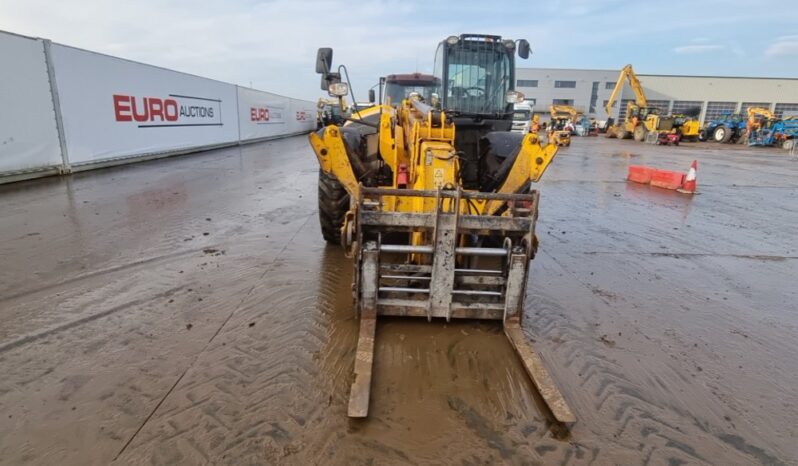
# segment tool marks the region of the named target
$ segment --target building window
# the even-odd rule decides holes
[[[776,103],[774,110],[774,114],[775,114],[777,118],[782,118],[788,116],[798,116],[798,103]]]
[[[697,119],[700,115],[703,104],[703,102],[699,101],[674,101],[672,109],[672,113],[676,115],[684,115],[695,116]]]
[[[657,108],[659,115],[667,115],[669,110],[669,106],[670,102],[667,100],[648,100],[647,103],[649,108]]]
[[[618,123],[622,123],[625,121],[627,108],[629,103],[634,102],[634,100],[632,99],[625,99],[621,101],[619,113],[618,118]]]
[[[612,90],[614,89],[617,83],[618,82],[606,82],[605,85],[605,89]]]
[[[538,80],[530,80],[518,79],[517,82],[517,87],[538,87]]]
[[[554,88],[575,88],[576,86],[576,81],[561,81],[557,80],[556,79]]]
[[[553,99],[552,102],[553,105],[564,105],[573,106],[575,100],[571,99]]]
[[[600,82],[596,81],[592,83],[592,87],[590,103],[589,108],[589,113],[594,114],[596,113],[596,106],[598,98],[598,94],[599,86]]]
[[[735,113],[736,107],[736,102],[708,102],[705,116],[704,121],[706,122],[711,121],[717,119],[722,116]]]
[[[741,114],[746,115],[747,117],[747,112],[749,108],[758,108],[771,109],[771,103],[761,102],[743,102],[741,106]]]

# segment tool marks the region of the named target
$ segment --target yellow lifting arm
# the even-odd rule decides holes
[[[316,132],[309,133],[309,141],[319,161],[321,169],[325,172],[334,175],[344,187],[353,200],[358,198],[358,181],[354,173],[346,151],[343,140],[340,136],[340,129],[335,125],[328,125],[324,131],[324,138],[320,137]]]
[[[747,109],[747,112],[749,120],[753,119],[757,116],[764,116],[765,118],[772,119],[776,117],[770,110],[765,108],[752,107]]]
[[[566,114],[570,117],[573,122],[576,122],[579,113],[574,107],[567,105],[555,105],[550,105],[549,110],[553,118],[558,118],[562,114]]]
[[[553,144],[540,145],[537,135],[532,132],[525,136],[519,153],[505,181],[496,193],[504,194],[517,194],[530,182],[538,182],[557,153],[558,147]],[[492,215],[502,206],[502,202],[491,201],[486,204],[483,214]]]
[[[647,100],[642,86],[631,64],[627,64],[621,71],[613,91],[610,96],[605,108],[608,115],[610,117],[612,108],[623,87],[624,81],[628,80],[629,83],[635,95],[637,107],[647,107]]]

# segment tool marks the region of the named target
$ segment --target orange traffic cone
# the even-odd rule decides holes
[[[696,178],[697,174],[697,162],[698,161],[694,160],[691,165],[685,177],[683,185],[676,191],[683,193],[695,193],[697,186]]]

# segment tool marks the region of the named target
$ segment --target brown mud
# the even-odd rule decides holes
[[[798,464],[798,287],[794,286],[798,270],[798,163],[782,151],[704,144],[664,147],[600,138],[577,138],[559,153],[541,185],[540,250],[530,278],[524,327],[579,420],[567,437],[555,436],[520,364],[497,324],[464,322],[450,323],[386,319],[379,322],[370,419],[348,421],[346,411],[357,329],[350,293],[351,265],[338,248],[325,246],[320,234],[315,203],[317,166],[302,137],[0,187],[0,463],[5,464],[585,464]],[[698,195],[688,196],[624,182],[627,164],[634,163],[685,171],[694,158],[699,160]]]

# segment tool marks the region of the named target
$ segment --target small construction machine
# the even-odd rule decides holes
[[[630,63],[622,69],[613,91],[610,96],[605,108],[608,115],[606,137],[624,139],[632,137],[637,141],[642,142],[648,140],[659,141],[658,136],[652,134],[652,138],[647,138],[648,134],[664,132],[679,135],[680,139],[695,140],[699,137],[700,123],[695,119],[685,115],[671,116],[662,116],[657,108],[648,105],[648,100],[641,84]],[[612,109],[627,80],[635,96],[635,101],[627,104],[625,119],[623,123],[614,124],[611,117]]]
[[[769,109],[760,107],[751,107],[747,109],[746,134],[745,139],[749,139],[752,134],[770,121],[776,119],[776,116]]]
[[[555,421],[568,425],[576,419],[521,329],[526,287],[537,244],[535,233],[539,196],[531,184],[539,180],[557,152],[556,145],[542,145],[536,134],[510,132],[514,105],[523,101],[523,95],[515,91],[515,54],[527,59],[530,49],[527,40],[506,40],[499,36],[466,34],[446,38],[437,48],[434,70],[437,87],[427,103],[414,93],[393,105],[382,104],[378,124],[360,121],[346,126],[328,126],[308,137],[319,162],[319,212],[323,236],[330,243],[340,243],[354,264],[353,289],[360,325],[348,415],[358,419],[368,415],[376,323],[379,316],[403,316],[431,320],[484,319],[501,321],[506,334]],[[350,92],[347,83],[339,81],[343,66],[332,72],[332,48],[319,49],[316,69],[331,94],[342,96]]]
[[[748,145],[753,146],[775,146],[784,148],[786,150],[791,151],[795,146],[796,138],[798,138],[798,118],[786,118],[784,119],[773,119],[764,121],[761,126],[753,130],[749,136],[748,141]]]
[[[578,117],[578,112],[574,107],[566,105],[551,105],[549,109],[551,116],[551,120],[550,125],[547,131],[547,135],[550,143],[554,144],[559,147],[570,146],[572,133],[567,124],[576,125]]]

